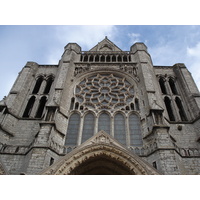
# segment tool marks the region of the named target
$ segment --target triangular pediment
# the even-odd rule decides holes
[[[105,131],[102,130],[100,131],[96,134],[81,145],[80,147],[83,147],[94,144],[110,144],[115,145],[121,148],[126,149],[126,148],[110,135],[105,132]]]
[[[118,47],[106,37],[104,38],[106,39],[104,39],[95,46],[90,50],[88,51],[98,51],[102,52],[109,51],[121,51],[119,52],[123,51]]]
[[[54,175],[63,175],[78,174],[73,172],[78,168],[82,170],[84,168],[88,170],[89,166],[88,167],[88,162],[90,163],[95,160],[96,163],[103,158],[108,162],[112,163],[114,166],[116,165],[120,166],[124,169],[126,168],[128,174],[159,174],[159,172],[153,168],[150,164],[146,162],[126,148],[126,147],[122,145],[111,136],[104,131],[100,131],[92,137],[59,160],[51,166],[39,174]],[[95,167],[101,168],[101,166],[106,167],[104,164],[100,166],[96,165]],[[114,167],[107,166],[111,168],[108,170],[115,170],[115,167]]]

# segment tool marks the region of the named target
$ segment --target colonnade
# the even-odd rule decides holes
[[[81,62],[130,62],[131,60],[131,59],[130,55],[126,54],[82,54],[81,57]]]

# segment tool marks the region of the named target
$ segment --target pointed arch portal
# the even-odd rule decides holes
[[[123,162],[121,162],[114,157],[109,156],[104,153],[99,153],[99,155],[94,155],[90,157],[82,163],[73,169],[70,173],[70,175],[133,175],[135,174],[134,171],[133,171],[126,166],[123,165]]]
[[[66,155],[59,161],[58,161],[40,174],[46,174],[46,175],[50,174],[61,175],[148,175],[159,174],[159,172],[146,162],[136,155],[132,153],[132,152],[125,148],[112,137],[103,131],[100,132]]]

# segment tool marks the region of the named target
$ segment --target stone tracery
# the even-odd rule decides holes
[[[133,101],[134,95],[135,92],[133,87],[126,79],[112,74],[96,74],[98,75],[88,77],[81,81],[79,85],[77,85],[75,93],[76,98],[79,103],[85,107],[92,107],[98,109],[111,109],[120,108],[128,104],[132,101]]]
[[[129,146],[133,144],[130,140],[135,140],[134,146],[142,146],[143,144],[141,134],[141,130],[138,113],[139,109],[139,101],[137,95],[137,89],[134,84],[129,82],[129,79],[110,72],[98,72],[98,73],[84,77],[75,88],[74,93],[75,93],[71,100],[70,113],[69,121],[68,126],[65,143],[65,148],[64,152],[68,153],[76,146],[80,144],[88,139],[98,131],[103,130],[114,137],[120,142],[125,145]],[[128,120],[130,115],[135,117],[138,122],[133,125],[137,128],[131,131]],[[74,121],[77,121],[76,128],[72,128],[75,123],[72,119],[76,115],[80,116]],[[70,143],[70,137],[75,139],[73,143],[74,144]],[[90,121],[85,119],[90,116]],[[76,120],[81,117],[81,122]],[[79,110],[80,112],[75,111]]]

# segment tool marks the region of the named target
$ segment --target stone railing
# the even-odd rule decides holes
[[[157,143],[155,142],[151,144],[146,146],[141,147],[137,147],[131,146],[128,148],[130,150],[134,153],[139,156],[146,156],[150,154],[159,148],[157,148]]]
[[[28,146],[17,146],[4,144],[0,143],[0,152],[2,153],[17,154],[23,154],[27,153],[28,149],[29,151],[30,145]]]
[[[38,144],[34,145],[34,140],[30,145],[26,146],[9,145],[1,143],[0,144],[0,153],[17,154],[26,154],[32,147],[36,147],[37,149],[38,145],[36,145]],[[66,152],[66,147],[62,146],[55,142],[56,141],[51,140],[48,145],[40,146],[39,144],[39,147],[43,147],[47,148],[49,147],[53,150],[59,154],[63,154],[63,152]],[[70,148],[72,149],[75,147],[67,147],[67,152],[70,152]]]
[[[181,148],[176,145],[175,144],[176,151],[183,157],[199,157],[200,155],[200,149],[196,148]]]
[[[17,154],[26,154],[30,149],[33,145],[34,142],[27,146],[21,146],[9,145],[1,143],[0,144],[0,153]],[[147,156],[155,151],[160,149],[157,144],[156,142],[146,146],[141,147],[137,147],[131,146],[127,148],[135,154],[142,157],[143,156]],[[194,148],[179,148],[179,147],[175,145],[173,149],[177,151],[182,157],[200,157],[200,149]],[[78,146],[64,146],[60,145],[54,141],[50,141],[49,146],[50,148],[58,153],[63,155],[63,153],[66,154],[70,152],[76,148]]]
[[[159,149],[157,143],[155,142],[151,144],[143,147],[135,147],[131,146],[127,149],[131,150],[134,153],[139,156],[147,156],[155,151]],[[194,148],[180,148],[176,145],[175,144],[173,149],[177,151],[182,157],[200,157],[200,149]]]

